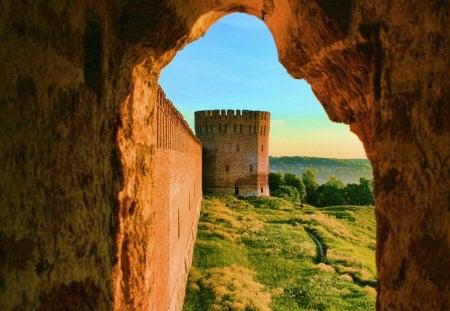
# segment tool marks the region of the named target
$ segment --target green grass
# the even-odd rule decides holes
[[[210,197],[203,200],[197,240],[194,252],[193,266],[190,272],[184,306],[184,310],[360,310],[375,309],[376,282],[375,265],[375,226],[374,211],[372,207],[338,206],[323,208],[307,206],[302,210],[296,209],[287,201],[277,198],[256,198],[240,199],[230,196]],[[321,263],[317,262],[317,247],[307,233],[310,232],[320,240],[326,251],[325,259]]]

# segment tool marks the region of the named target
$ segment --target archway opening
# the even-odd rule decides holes
[[[242,109],[271,111],[272,117],[272,129],[270,147],[271,155],[281,156],[304,155],[312,157],[351,158],[365,158],[363,147],[357,137],[350,133],[346,125],[332,123],[313,94],[310,87],[305,81],[293,79],[278,62],[276,50],[271,35],[263,22],[254,17],[241,14],[234,14],[223,18],[212,26],[203,38],[192,43],[179,53],[175,58],[161,73],[160,82],[168,97],[180,110],[193,129],[194,127],[194,112],[198,110],[213,109]],[[352,275],[348,274],[349,267],[343,267],[337,272],[333,266],[320,261],[318,270],[333,273],[339,278],[355,283],[359,282],[360,292],[369,296],[373,306],[375,289],[374,242],[375,229],[372,209],[371,245],[372,253],[369,257],[371,264],[370,272],[374,277],[370,280],[365,279],[356,273]],[[321,249],[323,245],[309,227],[307,233],[313,237],[312,241]],[[239,195],[240,189],[234,187],[234,194]],[[306,307],[308,302],[304,301],[298,305]],[[295,289],[286,287],[286,293]],[[327,217],[336,212],[330,212]]]

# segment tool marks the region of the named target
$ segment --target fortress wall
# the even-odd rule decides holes
[[[181,115],[166,97],[160,88],[157,95],[156,123],[156,137],[155,164],[153,186],[153,192],[155,211],[155,240],[159,244],[155,251],[155,274],[157,282],[155,284],[152,310],[179,310],[183,301],[187,276],[191,264],[202,195],[201,170],[202,152],[201,145],[194,135]]]
[[[205,186],[205,191],[231,194],[250,195],[269,195],[267,176],[268,172],[267,159],[263,158],[268,155],[268,138],[270,126],[270,116],[268,112],[241,110],[208,110],[195,112],[195,124],[196,132],[203,145],[203,182]]]

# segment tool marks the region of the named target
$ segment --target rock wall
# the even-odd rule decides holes
[[[448,119],[450,114],[448,69],[450,65],[449,2],[440,0],[423,1],[399,0],[362,1],[232,0],[145,0],[19,1],[5,0],[0,3],[0,234],[0,305],[2,310],[25,309],[92,309],[141,310],[154,306],[158,282],[164,283],[156,273],[160,249],[156,234],[158,203],[154,195],[158,161],[155,134],[158,73],[184,45],[200,37],[220,17],[233,12],[244,12],[262,18],[273,35],[281,62],[292,76],[306,79],[333,121],[346,123],[361,140],[374,169],[377,224],[378,309],[413,309],[424,310],[449,309],[450,275],[446,267],[450,266],[450,195],[450,129]],[[161,157],[168,163],[182,161],[174,157]],[[178,284],[170,275],[166,284]]]
[[[123,186],[123,173],[120,154],[116,139],[118,124],[118,100],[120,94],[113,91],[112,71],[117,76],[116,63],[106,70],[106,64],[117,56],[108,33],[107,21],[104,25],[99,16],[109,16],[108,11],[99,4],[95,14],[88,14],[84,3],[36,1],[30,2],[2,1],[0,7],[0,139],[0,310],[27,309],[57,310],[62,309],[107,309],[113,306],[113,270],[117,265],[118,194]]]
[[[203,153],[203,184],[205,192],[250,196],[269,196],[268,178],[269,168],[268,164],[270,117],[270,113],[258,111],[238,110],[207,110],[195,112],[195,128],[197,136],[202,141]]]

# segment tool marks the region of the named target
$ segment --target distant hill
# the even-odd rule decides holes
[[[270,168],[270,172],[275,172],[292,173],[301,176],[303,172],[310,168],[315,171],[318,183],[321,184],[326,182],[331,175],[337,176],[344,184],[349,183],[358,183],[360,176],[372,180],[372,169],[369,160],[365,159],[341,159],[325,158],[309,157],[293,156],[289,157],[269,157]]]

